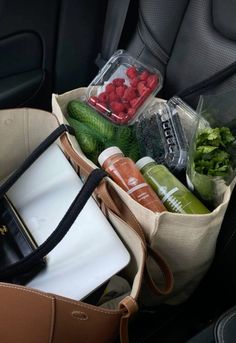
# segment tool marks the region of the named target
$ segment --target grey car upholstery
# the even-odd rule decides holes
[[[136,28],[126,41],[126,45],[121,47],[127,49],[133,55],[140,58],[144,62],[155,66],[161,71],[165,79],[163,90],[160,95],[167,99],[183,90],[208,78],[236,61],[236,0],[138,0],[138,20]],[[189,335],[187,322],[193,314],[193,322],[205,323],[219,315],[224,311],[236,304],[236,275],[235,271],[236,251],[236,213],[235,209],[236,199],[236,190],[235,190],[223,222],[217,245],[216,258],[210,271],[188,304],[190,310],[184,318],[182,324],[186,326],[186,334],[185,338]],[[186,342],[180,332],[177,319],[176,330],[173,323],[173,329],[168,330],[160,328],[159,321],[152,319],[156,324],[156,329],[151,333],[150,327],[145,339],[140,338],[139,342],[149,343],[158,341],[163,342]],[[218,94],[236,88],[236,74],[232,74],[229,78],[215,87],[208,90],[206,94]],[[196,108],[199,96],[196,95],[183,99]],[[211,337],[206,337],[209,343],[213,335],[211,331]],[[149,315],[147,322],[151,321]],[[181,315],[177,318],[181,320]],[[134,339],[135,343],[139,340]],[[161,335],[163,330],[163,339]]]
[[[128,50],[141,58],[144,62],[153,64],[160,69],[165,76],[165,97],[169,98],[178,92],[203,80],[223,69],[236,60],[236,23],[234,18],[236,11],[236,0],[181,0],[177,1],[173,0],[139,0],[139,18],[136,31],[129,41]],[[235,74],[209,92],[218,94],[236,87],[236,76]],[[199,98],[192,97],[186,100],[195,107]]]

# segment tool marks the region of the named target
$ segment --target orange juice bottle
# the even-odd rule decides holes
[[[129,158],[124,156],[121,150],[117,147],[110,147],[103,151],[98,157],[98,161],[101,166],[112,178],[119,186],[123,189],[135,200],[145,207],[155,212],[161,212],[166,211],[166,209],[156,194],[152,189],[146,182],[144,178],[139,170],[133,161]]]

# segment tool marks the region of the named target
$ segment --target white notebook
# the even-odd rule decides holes
[[[33,280],[28,283],[29,287],[79,300],[84,298],[127,265],[130,259],[129,253],[97,205],[91,197],[67,234],[54,250],[47,257],[47,267],[38,274]],[[54,144],[28,169],[12,187],[7,194],[39,245],[51,234],[58,224],[83,185],[80,179],[58,146]]]

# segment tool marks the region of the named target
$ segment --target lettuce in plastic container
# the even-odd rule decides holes
[[[187,179],[189,186],[208,206],[217,207],[222,201],[227,188],[236,176],[236,91],[232,91],[216,96],[201,96],[197,110],[200,116],[192,144],[189,151],[189,155],[187,167]]]

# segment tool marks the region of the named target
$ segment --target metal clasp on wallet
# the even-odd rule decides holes
[[[4,225],[0,227],[0,235],[4,236],[8,231],[7,227]]]

